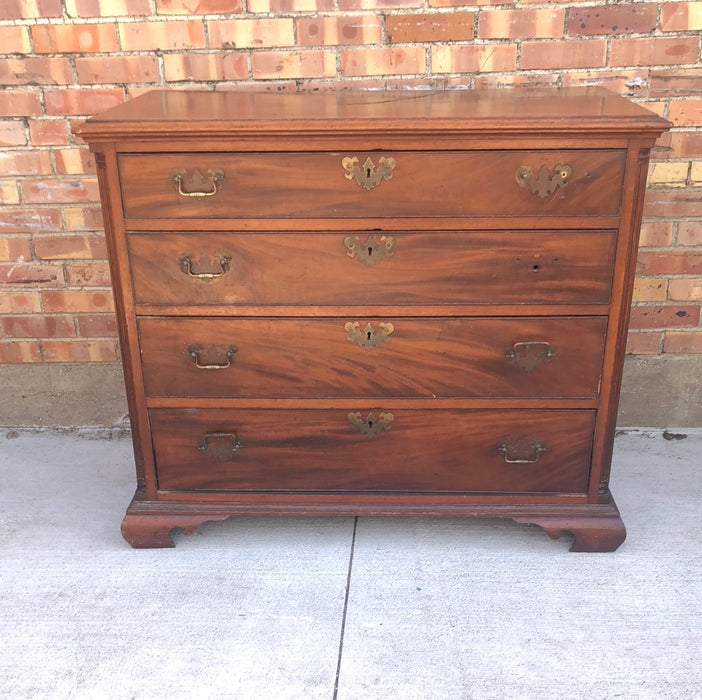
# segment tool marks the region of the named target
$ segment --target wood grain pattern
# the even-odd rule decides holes
[[[180,218],[185,227],[187,220],[209,218],[336,218],[412,216],[514,216],[612,215],[617,213],[626,151],[559,151],[425,152],[263,153],[228,153],[121,155],[119,161],[124,213],[127,218]],[[521,166],[530,165],[537,173],[543,166],[551,170],[558,164],[569,164],[573,171],[566,188],[543,199],[517,184],[516,173]],[[380,157],[394,157],[397,163],[391,179],[368,191],[346,178],[341,163],[345,156],[356,156],[361,164],[370,157],[377,166]],[[172,170],[201,171],[217,168],[224,172],[221,191],[200,200],[179,195],[171,179]]]
[[[151,416],[160,489],[342,491],[438,491],[561,492],[583,493],[587,486],[594,411],[476,411],[395,409],[392,428],[372,440],[350,429],[347,412],[359,412],[365,417],[372,408],[377,418],[383,407],[355,401],[342,410],[248,410],[152,409]],[[544,442],[546,450],[534,464],[507,464],[496,446],[504,439],[532,439]],[[203,435],[216,432],[237,434],[242,446],[226,462],[197,449]]]
[[[539,231],[527,234],[516,231],[458,233],[444,232],[352,232],[332,233],[198,233],[130,234],[128,238],[137,303],[161,305],[249,305],[396,305],[402,307],[430,304],[499,304],[608,303],[616,239],[614,231]],[[394,238],[393,253],[370,268],[349,257],[345,238],[380,241],[383,235]],[[228,271],[220,278],[203,281],[184,274],[178,261],[190,255],[199,271],[219,270],[218,261],[223,254],[231,257]]]
[[[277,319],[140,318],[139,325],[147,396],[196,397],[291,397],[308,398],[358,396],[379,397],[596,397],[602,370],[602,355],[606,318],[521,318],[487,319],[456,318],[418,319],[398,317],[376,319],[359,316],[349,318]],[[548,341],[556,355],[527,371],[505,355],[514,345],[528,341]],[[382,322],[391,322],[395,330],[377,348],[365,349],[347,339],[346,322],[357,322],[362,330],[369,322],[375,330]],[[198,369],[189,351],[196,345],[201,363],[226,364],[227,347],[238,348],[229,367],[216,370]]]

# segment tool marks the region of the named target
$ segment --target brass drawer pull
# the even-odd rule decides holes
[[[540,168],[538,175],[534,175],[532,166],[523,165],[518,168],[516,172],[516,180],[520,187],[527,188],[533,193],[542,199],[554,193],[559,188],[563,189],[567,186],[572,170],[570,165],[557,164],[551,172],[545,165]]]
[[[197,447],[202,452],[220,462],[230,461],[235,453],[243,447],[241,442],[235,433],[214,432],[202,435]]]
[[[505,440],[497,443],[497,451],[504,455],[504,461],[509,464],[521,464],[534,463],[538,461],[540,456],[546,449],[543,442],[534,440]]]
[[[366,190],[370,190],[378,186],[382,181],[391,179],[392,173],[396,166],[396,159],[389,157],[381,157],[377,168],[369,156],[361,167],[359,166],[357,157],[344,157],[342,160],[342,166],[345,171],[345,177],[349,180],[355,180],[357,184]]]
[[[381,412],[377,420],[371,411],[364,420],[360,412],[348,412],[347,419],[352,429],[370,438],[376,437],[382,433],[391,429],[394,418],[393,414],[385,412]]]
[[[231,261],[231,255],[226,254],[219,256],[219,261],[216,261],[220,269],[213,272],[193,272],[193,256],[182,256],[179,260],[179,266],[182,272],[193,278],[206,281],[222,277],[229,269]]]
[[[523,341],[512,344],[514,345],[505,351],[505,356],[508,360],[512,361],[521,369],[526,372],[530,372],[541,364],[548,364],[555,355],[555,348],[545,341]]]
[[[358,236],[349,236],[344,239],[344,243],[347,249],[347,255],[351,258],[355,258],[361,263],[369,267],[373,266],[380,262],[383,258],[392,256],[394,250],[395,240],[393,236],[381,236],[378,243],[370,234],[364,243]]]
[[[216,362],[209,362],[204,358],[208,358],[218,354],[217,350],[213,345],[205,351],[202,345],[194,345],[187,348],[188,355],[192,358],[196,368],[204,370],[219,370],[229,368],[232,364],[232,360],[237,351],[236,346],[221,346],[220,351],[224,353],[224,359],[220,361],[218,357]]]
[[[197,167],[189,176],[186,169],[173,169],[171,172],[171,179],[174,183],[176,190],[180,196],[201,199],[214,195],[221,189],[224,176],[222,169],[210,168],[204,175]],[[187,191],[182,188],[185,184]]]
[[[347,340],[350,342],[355,342],[364,349],[369,349],[377,347],[383,343],[391,340],[390,335],[394,332],[394,327],[392,323],[379,323],[376,331],[370,322],[366,324],[365,328],[361,331],[359,322],[347,322],[344,327],[347,333]]]

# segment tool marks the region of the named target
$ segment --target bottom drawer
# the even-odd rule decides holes
[[[406,492],[583,493],[587,490],[595,412],[580,410],[471,410],[368,407],[352,403],[343,409],[152,409],[150,413],[159,486],[161,490],[258,491]]]

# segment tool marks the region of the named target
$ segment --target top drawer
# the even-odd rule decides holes
[[[618,215],[626,151],[597,150],[529,151],[281,153],[121,154],[119,163],[124,212],[129,219],[361,218],[450,216],[461,217]]]

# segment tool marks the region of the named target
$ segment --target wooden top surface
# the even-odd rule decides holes
[[[414,91],[344,91],[317,93],[220,92],[185,90],[157,90],[149,92],[88,120],[78,133],[89,141],[104,141],[122,137],[157,138],[200,135],[225,136],[239,133],[322,132],[334,129],[350,133],[373,131],[456,131],[472,133],[537,132],[542,130],[546,136],[558,132],[637,133],[658,134],[669,128],[669,123],[648,110],[601,88],[578,89],[529,89]]]

